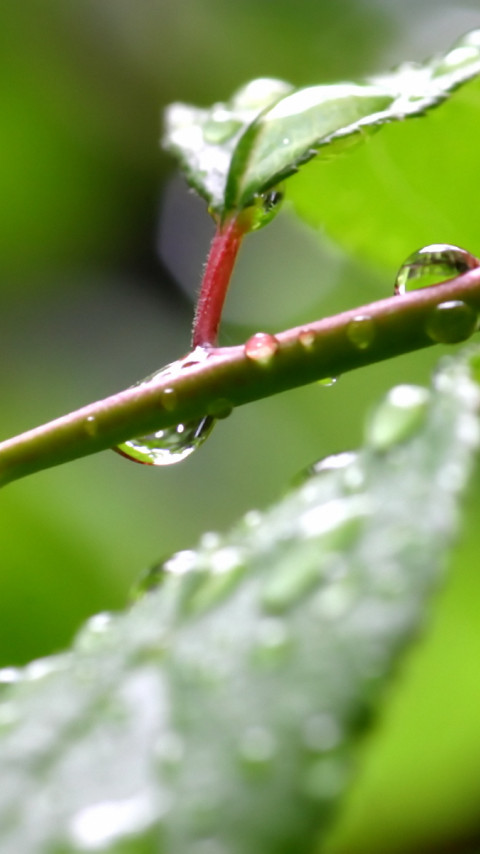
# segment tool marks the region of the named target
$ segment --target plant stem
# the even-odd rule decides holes
[[[447,301],[464,300],[480,314],[480,267],[447,282],[386,299],[276,334],[276,349],[270,360],[259,361],[247,356],[247,346],[212,348],[207,359],[183,369],[180,374],[128,389],[8,440],[0,443],[0,484],[5,484],[28,474],[112,447],[135,436],[141,436],[176,424],[243,404],[327,377],[335,377],[347,371],[433,345],[427,332],[428,320],[436,306]],[[360,317],[369,317],[375,334],[364,349],[356,345],[350,334],[352,322]],[[173,388],[175,407],[171,406]],[[169,404],[165,405],[167,387]]]
[[[194,319],[192,335],[192,347],[201,346],[209,347],[217,345],[218,330],[222,311],[228,287],[239,248],[243,238],[248,229],[244,220],[241,216],[232,216],[224,222],[219,224],[212,242],[204,273]]]

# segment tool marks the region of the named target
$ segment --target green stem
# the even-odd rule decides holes
[[[357,368],[433,345],[427,331],[428,321],[436,305],[453,300],[464,300],[480,314],[480,267],[445,283],[386,299],[276,334],[277,349],[269,361],[247,357],[248,345],[212,349],[207,359],[184,369],[179,375],[126,390],[8,440],[0,443],[0,483],[5,484],[28,474],[112,447],[133,437],[147,434],[230,406],[234,407],[326,377],[333,377]],[[351,336],[352,321],[361,316],[370,318],[374,336],[362,350]],[[175,401],[172,408],[172,388]]]

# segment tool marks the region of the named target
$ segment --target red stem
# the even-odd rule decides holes
[[[192,335],[192,347],[201,346],[216,346],[218,330],[222,311],[228,287],[237,255],[244,235],[249,229],[239,216],[233,216],[219,225],[212,242],[204,273],[194,319]]]

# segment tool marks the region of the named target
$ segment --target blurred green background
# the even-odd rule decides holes
[[[204,105],[223,99],[252,76],[279,76],[298,84],[346,79],[383,70],[404,59],[422,59],[444,49],[467,30],[480,25],[480,2],[423,0],[159,0],[25,0],[0,6],[0,259],[1,435],[3,439],[127,386],[187,351],[194,296],[213,229],[203,203],[186,190],[173,161],[158,148],[162,108],[174,99]],[[426,382],[440,353],[434,349],[346,376],[330,388],[308,387],[240,409],[218,426],[207,443],[185,463],[161,470],[134,465],[112,453],[103,453],[10,485],[0,496],[0,664],[20,663],[65,648],[84,619],[98,611],[124,607],[138,574],[173,551],[193,546],[203,530],[227,528],[243,511],[271,502],[301,469],[321,456],[358,445],[365,413],[384,390],[396,382]],[[480,850],[480,844],[459,842],[480,835],[480,669],[478,488],[474,484],[464,539],[454,558],[450,582],[440,598],[428,633],[402,670],[377,731],[366,745],[357,786],[328,847],[329,854]],[[254,331],[279,329],[388,295],[402,256],[377,265],[350,258],[326,235],[312,231],[295,219],[287,204],[273,225],[246,241],[226,307],[223,342],[236,344]],[[460,169],[453,152],[438,165],[439,179]],[[477,210],[467,197],[473,221]]]

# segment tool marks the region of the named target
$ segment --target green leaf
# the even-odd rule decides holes
[[[472,214],[471,201],[480,195],[480,171],[478,167],[478,154],[480,147],[480,80],[474,79],[439,109],[431,112],[427,119],[392,124],[345,156],[326,162],[317,158],[288,182],[288,194],[297,214],[310,225],[327,233],[350,252],[391,269],[392,285],[396,270],[413,251],[430,244],[449,243],[466,248],[475,255],[480,255],[480,236],[476,221]]]
[[[276,102],[280,98],[294,89],[289,83],[272,78],[260,78],[239,89],[226,104],[218,103],[207,110],[180,103],[173,103],[165,112],[165,147],[177,156],[189,182],[207,200],[212,212],[222,212],[225,206],[225,187],[233,153],[241,136],[259,112]]]
[[[179,552],[154,573],[159,588],[138,600],[126,615],[95,617],[80,635],[71,653],[31,664],[23,671],[0,671],[4,694],[0,708],[0,837],[2,854],[91,851],[180,854],[228,850],[234,854],[266,854],[308,851],[325,829],[351,776],[356,742],[378,705],[379,691],[407,641],[415,635],[430,597],[438,582],[457,521],[457,508],[479,441],[479,388],[470,376],[470,356],[449,360],[436,377],[432,391],[404,385],[392,391],[368,421],[364,450],[325,459],[281,503],[264,513],[251,512],[227,535],[206,534],[197,550]]]
[[[208,201],[213,212],[221,216],[232,210],[240,210],[252,204],[255,198],[297,171],[299,167],[319,153],[329,156],[351,144],[351,138],[390,122],[424,114],[426,110],[441,103],[452,90],[480,73],[480,29],[464,37],[444,56],[434,58],[423,65],[406,63],[392,73],[370,78],[362,83],[347,83],[313,86],[295,90],[288,84],[275,80],[256,80],[234,95],[229,103],[216,105],[209,111],[176,104],[167,113],[166,146],[179,156],[190,181]],[[262,97],[250,99],[249,92],[262,92]]]

